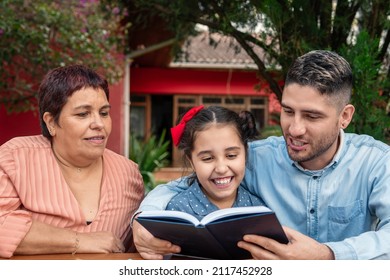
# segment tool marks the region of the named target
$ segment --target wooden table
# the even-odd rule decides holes
[[[130,259],[137,260],[142,260],[142,257],[137,253],[108,253],[106,254],[74,254],[76,255],[68,254],[61,254],[39,255],[17,255],[10,258],[10,260],[126,260]]]

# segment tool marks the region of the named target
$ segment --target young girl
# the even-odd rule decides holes
[[[224,107],[216,106],[206,108],[202,105],[190,110],[183,116],[179,124],[170,130],[175,144],[183,153],[184,158],[191,166],[194,172],[188,179],[189,188],[173,198],[168,204],[166,209],[186,212],[195,216],[199,219],[216,210],[225,208],[236,207],[264,205],[261,200],[239,186],[244,176],[248,140],[252,140],[258,134],[254,121],[253,115],[246,111],[240,113],[240,115]]]

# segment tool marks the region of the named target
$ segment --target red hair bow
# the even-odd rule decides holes
[[[187,122],[193,118],[198,112],[204,108],[204,106],[203,105],[199,105],[201,106],[194,107],[187,112],[185,114],[182,118],[179,124],[174,127],[171,128],[171,133],[174,144],[176,147],[179,144],[183,133]]]

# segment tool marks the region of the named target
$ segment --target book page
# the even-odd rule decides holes
[[[138,217],[152,218],[162,220],[183,220],[191,223],[195,225],[199,225],[199,220],[195,217],[190,214],[183,212],[178,211],[162,210],[154,210],[150,211],[144,211],[139,214]]]
[[[209,214],[203,218],[200,222],[200,224],[205,225],[210,222],[223,218],[238,215],[248,214],[261,213],[266,213],[271,212],[273,211],[264,206],[251,206],[247,207],[242,207],[228,208],[215,211]]]

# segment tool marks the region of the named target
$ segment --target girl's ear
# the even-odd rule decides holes
[[[46,111],[43,115],[43,121],[44,121],[51,136],[55,136],[56,133],[55,124],[54,118],[51,113],[47,112]]]

